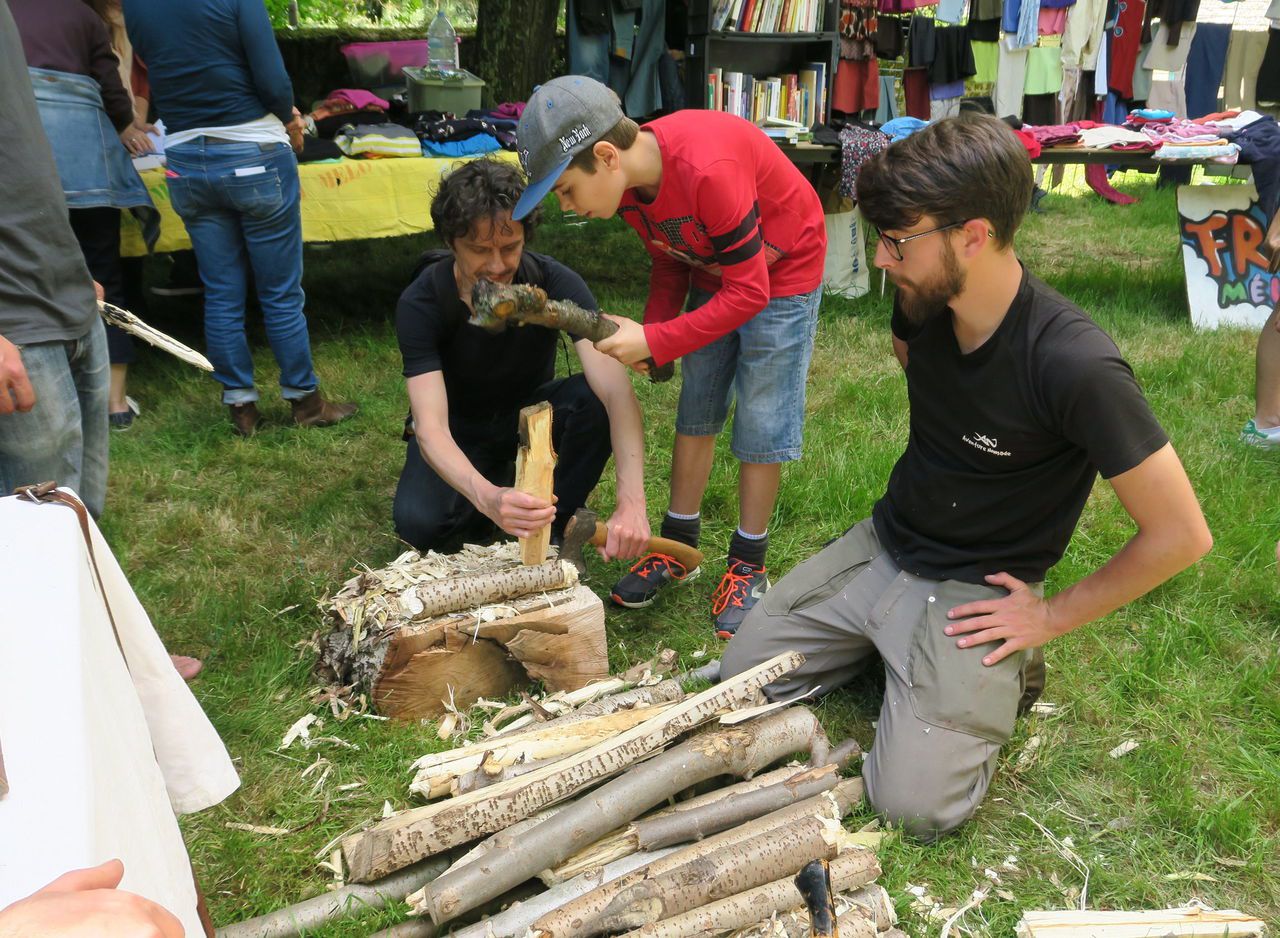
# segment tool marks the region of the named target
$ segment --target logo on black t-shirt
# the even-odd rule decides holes
[[[1006,450],[1000,450],[998,441],[995,437],[991,437],[977,432],[961,436],[964,442],[988,454],[999,456],[1012,456],[1011,452]]]

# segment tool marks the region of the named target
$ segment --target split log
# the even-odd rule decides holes
[[[412,793],[434,799],[449,794],[453,784],[462,777],[474,772],[493,777],[501,774],[503,769],[534,761],[560,758],[580,752],[663,712],[666,706],[621,712],[548,731],[540,731],[514,738],[508,743],[489,742],[426,756],[416,762],[417,773],[409,788]]]
[[[372,688],[373,702],[380,713],[400,719],[436,718],[445,714],[447,704],[462,711],[482,697],[503,697],[532,677],[540,678],[547,686],[560,689],[577,687],[609,673],[602,601],[588,587],[580,586],[560,593],[554,605],[545,601],[517,616],[487,624],[469,618],[438,620],[429,630],[401,629],[402,635],[394,637]],[[531,633],[536,633],[541,646],[559,649],[554,668],[542,661],[526,665],[517,652]],[[456,663],[445,661],[448,655],[459,656],[486,645],[488,652],[473,652],[474,657]],[[471,670],[475,661],[484,661],[489,668]],[[507,635],[513,636],[504,646],[499,641]]]
[[[367,882],[404,866],[507,826],[548,805],[566,799],[596,781],[609,776],[660,749],[675,738],[715,716],[720,710],[752,700],[762,687],[799,666],[805,660],[799,653],[787,653],[711,688],[626,732],[528,776],[434,805],[405,811],[343,841],[342,850],[352,882]]]
[[[552,406],[546,401],[520,409],[518,426],[520,441],[516,461],[515,489],[550,503],[553,495],[553,480],[556,458],[552,445]],[[530,566],[541,564],[546,558],[550,541],[550,524],[520,540],[523,565]]]
[[[591,867],[615,860],[641,849],[696,840],[770,813],[834,787],[840,781],[839,772],[860,748],[851,740],[832,750],[828,769],[792,765],[705,794],[653,813],[611,833],[575,854],[559,866],[539,873],[539,878],[548,886],[572,877]],[[651,844],[642,848],[642,841]]]
[[[579,934],[585,936],[630,931],[794,874],[812,858],[828,860],[849,847],[839,820],[806,818],[775,831],[768,832],[695,859],[681,867],[634,884],[619,894],[593,923]],[[816,938],[833,938],[829,929]],[[829,928],[835,924],[833,913],[826,924]]]
[[[1160,910],[1122,911],[1071,910],[1063,911],[1025,911],[1016,931],[1018,938],[1145,938],[1153,935],[1192,938],[1250,938],[1264,934],[1265,923],[1238,910],[1212,910],[1197,902],[1186,907]]]
[[[628,685],[621,684],[615,692],[601,692],[596,698],[560,714],[552,719],[538,722],[536,716],[530,715],[515,720],[489,736],[492,738],[500,738],[522,731],[555,729],[625,710],[653,706],[661,703],[676,702],[684,699],[684,693],[678,681],[671,680],[652,685],[627,689]],[[531,706],[525,705],[525,709],[532,710]],[[570,699],[566,694],[565,701]]]
[[[704,779],[725,774],[748,775],[796,751],[809,748],[823,734],[817,719],[805,708],[794,707],[754,723],[703,734],[633,768],[522,836],[514,848],[448,874],[424,892],[432,919],[438,924],[448,921],[536,875],[545,865],[557,863],[613,828],[637,816],[674,792]]]
[[[803,908],[804,901],[791,877],[786,877],[643,927],[626,934],[625,938],[691,938],[695,936],[724,934],[770,918],[776,912]],[[858,847],[836,856],[830,863],[832,890],[841,891],[858,887],[874,881],[882,872],[874,852]]]
[[[685,847],[673,854],[613,883],[609,883],[539,919],[532,927],[538,938],[572,938],[585,923],[594,919],[625,889],[638,882],[676,868],[696,858],[769,831],[774,831],[809,816],[841,819],[863,796],[862,779],[849,779],[839,784],[832,790],[766,816]]]
[[[854,910],[873,923],[878,932],[886,932],[898,923],[898,918],[895,906],[888,892],[880,884],[872,883],[848,893],[844,898],[854,906]]]
[[[402,593],[399,598],[400,606],[413,622],[430,619],[450,613],[479,607],[523,596],[568,588],[577,584],[577,571],[569,561],[554,560],[534,565],[426,582]]]
[[[503,766],[497,766],[491,769],[486,765],[452,779],[449,788],[450,796],[455,797],[495,785],[504,783],[547,767],[558,759],[545,759]]]
[[[673,852],[676,848],[664,848],[657,851],[635,854],[609,864],[593,869],[480,922],[452,932],[450,938],[522,938],[531,924],[543,915],[605,883],[613,880]],[[415,914],[426,915],[425,906],[413,906]]]
[[[443,872],[449,866],[445,858],[433,858],[404,869],[388,877],[366,885],[349,885],[288,907],[216,930],[216,938],[292,938],[330,921],[383,908],[389,903],[398,902]]]

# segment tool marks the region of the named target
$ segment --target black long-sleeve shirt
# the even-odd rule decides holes
[[[99,83],[106,112],[118,132],[132,123],[134,117],[132,100],[119,75],[119,61],[113,51],[106,25],[83,0],[7,0],[18,30],[28,66],[89,76]]]

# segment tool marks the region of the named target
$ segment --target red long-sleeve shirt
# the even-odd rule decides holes
[[[657,364],[676,359],[735,330],[763,309],[771,298],[807,293],[821,284],[827,246],[822,208],[814,188],[767,135],[752,123],[721,111],[683,110],[647,123],[642,130],[655,134],[662,156],[662,179],[654,201],[644,204],[632,189],[624,193],[618,212],[640,235],[653,259],[649,298],[644,311],[645,336]],[[691,279],[696,286],[715,293],[711,300],[693,312],[680,316]]]

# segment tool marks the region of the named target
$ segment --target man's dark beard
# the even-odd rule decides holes
[[[949,241],[943,248],[941,271],[933,278],[924,284],[906,289],[899,288],[897,297],[900,309],[909,322],[915,325],[923,324],[946,310],[953,299],[963,291],[966,281],[966,274],[961,268]]]

